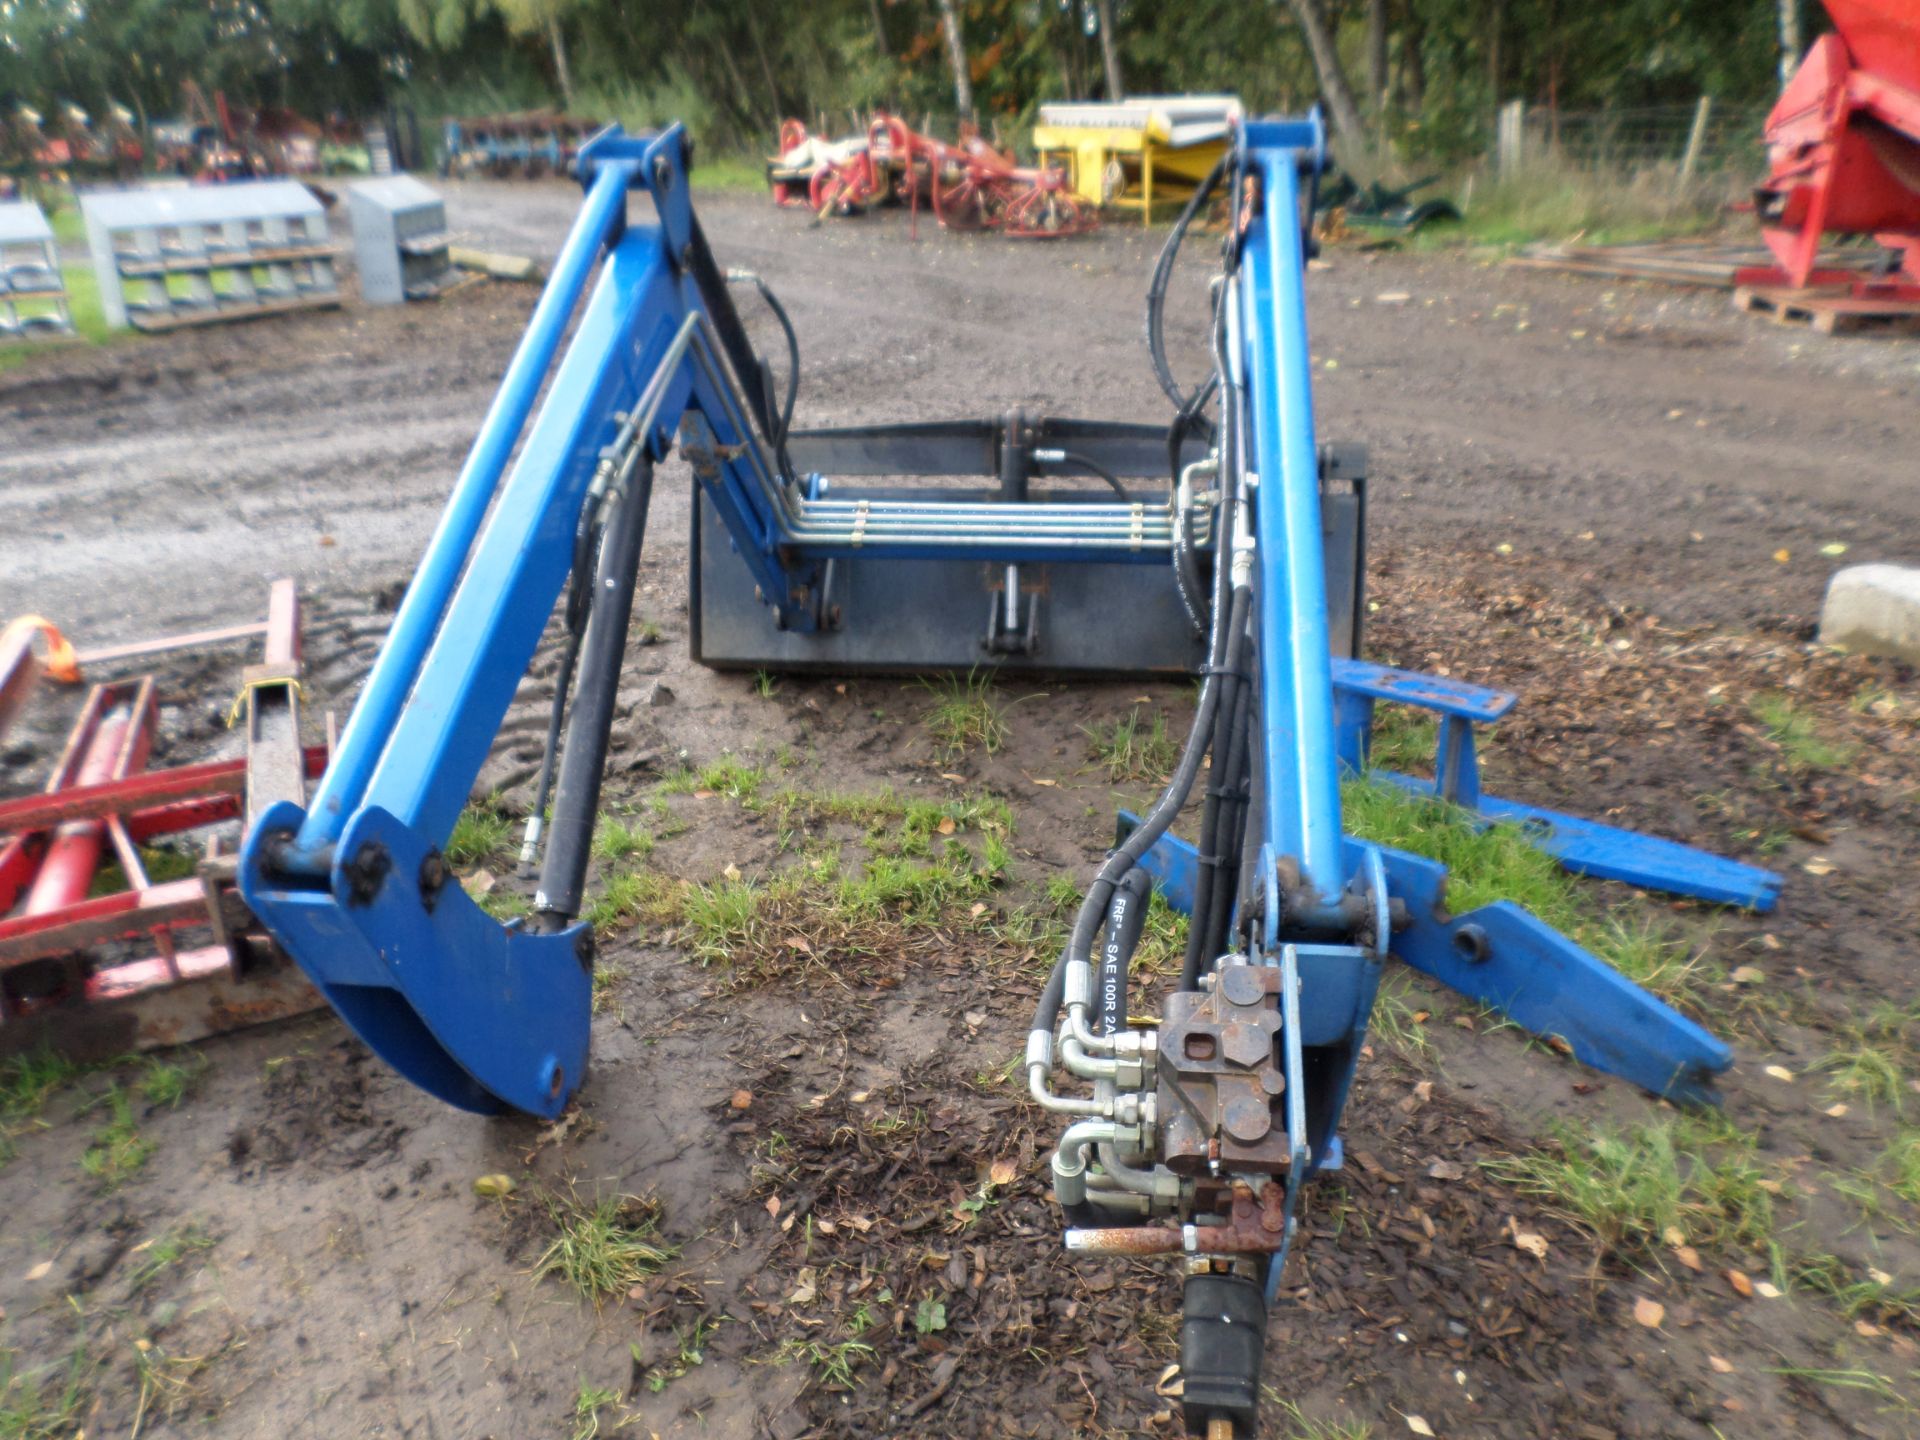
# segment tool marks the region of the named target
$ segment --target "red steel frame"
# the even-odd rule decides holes
[[[1816,41],[1771,112],[1765,129],[1772,171],[1756,197],[1765,240],[1779,262],[1777,268],[1749,268],[1736,273],[1736,284],[1832,287],[1858,297],[1920,303],[1920,12],[1910,0],[1824,0],[1838,30]],[[1822,236],[1827,233],[1870,234],[1901,257],[1899,272],[1880,280],[1816,267]]]
[[[267,623],[93,652],[80,658],[95,663],[255,634],[265,635],[265,661],[246,670],[247,756],[153,772],[146,769],[159,714],[152,676],[94,686],[42,793],[0,802],[0,1053],[51,1042],[63,1049],[109,1053],[172,1043],[317,1007],[318,996],[289,964],[262,965],[266,947],[232,884],[233,857],[211,842],[193,877],[156,884],[147,875],[139,846],[147,840],[237,819],[325,771],[326,748],[297,746],[298,604],[291,580],[273,586]],[[89,896],[108,846],[127,879],[126,889]]]

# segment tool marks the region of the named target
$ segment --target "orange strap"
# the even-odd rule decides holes
[[[79,683],[81,676],[75,652],[72,646],[51,622],[38,615],[26,615],[13,620],[0,635],[0,643],[14,638],[17,632],[37,630],[41,632],[47,647],[47,654],[43,663],[46,671],[55,680],[71,684]]]

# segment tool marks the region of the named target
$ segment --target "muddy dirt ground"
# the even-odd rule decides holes
[[[715,675],[686,658],[686,470],[669,465],[659,486],[606,809],[644,839],[596,868],[605,922],[593,1070],[576,1111],[555,1127],[455,1114],[398,1082],[326,1013],[164,1058],[62,1076],[40,1096],[10,1073],[0,1183],[0,1434],[469,1437],[1172,1434],[1177,1285],[1156,1265],[1066,1261],[1043,1178],[1051,1129],[1009,1080],[1069,884],[1084,883],[1111,835],[1112,809],[1154,788],[1094,763],[1088,735],[1137,710],[1184,734],[1190,686],[1007,684],[1004,745],[944,750],[926,724],[936,696],[913,681]],[[1820,651],[1812,627],[1828,575],[1854,560],[1920,561],[1920,344],[1827,339],[1734,316],[1721,295],[1510,271],[1468,257],[1333,250],[1310,284],[1321,435],[1372,447],[1370,655],[1518,690],[1486,760],[1490,787],[1765,862],[1786,876],[1779,912],[1761,918],[1580,887],[1594,914],[1662,933],[1694,970],[1684,1001],[1736,1045],[1723,1129],[1688,1121],[1714,1165],[1674,1212],[1679,1236],[1603,1234],[1502,1163],[1683,1119],[1423,986],[1400,986],[1349,1107],[1346,1172],[1320,1186],[1269,1337],[1269,1434],[1603,1437],[1920,1434],[1920,1008],[1910,964],[1920,925],[1920,689],[1911,670]],[[44,356],[0,375],[0,613],[49,615],[87,645],[253,617],[272,577],[295,575],[309,604],[310,710],[346,709],[533,302],[526,289],[488,284],[437,306],[334,314]],[[1157,235],[1120,225],[1075,243],[1025,247],[882,219],[820,227],[749,197],[711,195],[701,210],[722,262],[763,272],[794,315],[805,356],[801,424],[1035,411],[1131,418],[1164,413],[1138,337]],[[661,1263],[594,1303],[540,1267],[561,1215],[630,1194],[655,1211]],[[452,224],[497,248],[550,255],[574,210],[564,186],[450,186]],[[220,752],[233,674],[184,662],[164,671],[163,764]],[[951,895],[862,917],[820,909],[810,872],[874,874],[882,859],[937,870]],[[547,661],[540,661],[478,792],[524,803]],[[700,923],[686,896],[737,894],[739,881],[789,896],[740,929]],[[44,773],[58,705],[9,741],[6,788]],[[468,887],[516,893],[508,854],[469,856]],[[1198,373],[1198,321],[1177,337],[1176,365]],[[906,806],[944,806],[932,847]],[[1204,266],[1192,266],[1177,296],[1197,318]]]

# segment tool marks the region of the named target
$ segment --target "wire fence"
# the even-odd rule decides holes
[[[1497,164],[1502,176],[1539,166],[1621,179],[1636,179],[1649,174],[1668,174],[1688,183],[1743,183],[1765,169],[1763,130],[1767,107],[1718,104],[1708,97],[1695,104],[1573,112],[1515,102],[1502,109],[1498,131]]]

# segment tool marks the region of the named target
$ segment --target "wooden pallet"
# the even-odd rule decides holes
[[[1604,246],[1563,245],[1536,249],[1507,259],[1511,266],[1627,280],[1642,280],[1715,288],[1733,288],[1738,269],[1773,265],[1773,256],[1762,246],[1693,241],[1673,241],[1632,245]],[[1819,263],[1826,269],[1865,270],[1877,261],[1879,252],[1866,247],[1823,250]]]
[[[1856,296],[1833,288],[1798,289],[1769,286],[1741,286],[1734,289],[1734,307],[1748,313],[1766,315],[1779,324],[1809,326],[1820,333],[1830,335],[1869,333],[1892,335],[1920,334],[1920,304],[1905,300]]]

